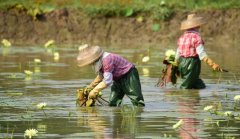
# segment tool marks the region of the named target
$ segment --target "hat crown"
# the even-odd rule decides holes
[[[82,51],[88,47],[90,46],[88,44],[84,44],[84,45],[79,46],[79,51]]]
[[[206,21],[201,17],[196,16],[196,14],[190,14],[186,17],[188,18],[182,22],[181,25],[180,29],[183,30],[194,28],[202,25],[206,23]]]
[[[85,45],[81,45],[79,48],[79,53],[77,57],[78,66],[82,67],[93,63],[95,61],[100,58],[103,53],[103,50],[98,46],[90,46],[87,44],[83,44]]]
[[[189,14],[187,18],[187,20],[190,20],[196,17],[196,15],[194,14]]]

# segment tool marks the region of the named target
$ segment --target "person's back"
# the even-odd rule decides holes
[[[202,17],[198,17],[194,14],[190,14],[187,19],[181,23],[181,25],[180,29],[184,31],[183,35],[178,39],[178,46],[176,54],[175,59],[178,64],[178,68],[182,82],[180,86],[180,88],[187,89],[202,89],[206,87],[204,83],[199,77],[201,70],[201,59],[205,62],[215,70],[218,71],[223,71],[219,66],[219,65],[213,62],[207,55],[204,48],[204,42],[200,35],[198,31],[199,31],[200,26],[201,26],[206,23],[203,19]]]

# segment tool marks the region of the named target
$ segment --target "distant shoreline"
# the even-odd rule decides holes
[[[181,33],[179,29],[180,24],[190,12],[179,12],[172,15],[171,18],[165,21],[155,20],[144,15],[133,17],[88,17],[79,10],[75,9],[62,9],[53,11],[39,16],[35,20],[25,12],[14,8],[7,11],[0,11],[0,26],[1,24],[0,33],[0,39],[7,39],[16,44],[41,44],[51,39],[55,40],[58,44],[64,43],[69,44],[73,43],[78,44],[84,43],[101,44],[110,44],[114,43],[121,44],[129,44],[133,43],[137,44],[158,43],[163,43],[167,41],[171,41],[175,42]],[[240,9],[231,9],[227,10],[199,10],[194,12],[203,17],[209,22],[201,28],[201,33],[207,42],[209,37],[215,41],[235,41],[239,42],[240,38],[240,30],[239,26],[240,20]]]

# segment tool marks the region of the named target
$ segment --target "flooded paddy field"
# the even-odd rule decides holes
[[[76,106],[76,90],[81,87],[85,86],[92,81],[95,75],[91,67],[78,68],[76,62],[76,57],[78,50],[78,45],[57,46],[48,48],[40,45],[34,46],[12,46],[7,48],[1,47],[0,50],[0,138],[9,138],[20,139],[24,138],[24,131],[31,128],[38,130],[38,135],[32,138],[46,139],[44,138],[53,139],[57,138],[66,139],[89,138],[103,139],[120,138],[128,139],[133,138],[184,138],[182,139],[201,138],[211,139],[220,138],[240,138],[240,104],[234,101],[234,97],[240,94],[240,62],[239,47],[234,45],[230,47],[225,47],[213,46],[206,48],[209,56],[225,69],[230,71],[227,73],[215,73],[204,63],[202,63],[202,72],[201,76],[208,88],[201,90],[181,90],[176,87],[168,86],[165,88],[160,88],[155,86],[159,78],[164,67],[162,63],[165,51],[170,48],[175,49],[175,45],[170,44],[166,46],[161,45],[131,46],[132,47],[116,45],[103,46],[104,50],[119,54],[135,64],[140,74],[141,83],[146,106],[143,108],[134,108],[128,98],[124,98],[122,107],[97,106],[93,107],[82,107]],[[110,92],[110,87],[103,91],[103,98],[108,99]],[[180,120],[184,121],[180,128],[172,128]],[[36,106],[40,103],[46,103],[46,105],[42,110]],[[142,59],[146,56],[150,58],[148,62],[142,62]],[[212,106],[214,109],[206,109],[207,106]]]

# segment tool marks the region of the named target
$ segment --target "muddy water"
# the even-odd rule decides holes
[[[78,46],[58,46],[54,48],[48,49],[41,46],[13,46],[9,48],[0,47],[0,138],[24,138],[24,133],[26,129],[33,128],[38,130],[38,136],[33,138],[60,138],[64,139],[83,138],[95,138],[99,139],[106,138],[182,138],[186,139],[191,138],[205,138],[240,137],[240,121],[216,115],[203,111],[204,107],[208,105],[213,105],[219,108],[222,112],[227,111],[233,111],[233,97],[240,94],[239,79],[240,58],[239,53],[239,49],[237,45],[231,45],[231,47],[225,47],[213,46],[210,48],[206,48],[210,56],[218,63],[230,71],[229,73],[224,73],[220,74],[211,72],[210,68],[203,64],[201,77],[205,81],[207,88],[203,90],[182,90],[169,86],[164,89],[155,86],[161,71],[165,66],[160,63],[164,57],[164,52],[169,48],[174,48],[174,44],[163,45],[135,46],[129,47],[116,45],[102,47],[107,51],[120,54],[135,64],[139,71],[146,107],[142,108],[136,108],[131,105],[128,98],[124,98],[122,107],[97,106],[92,108],[78,107],[75,102],[77,89],[86,85],[95,77],[91,67],[77,68],[75,59]],[[171,127],[180,120],[181,118],[184,122],[182,129],[175,130]],[[42,102],[47,103],[47,106],[42,110],[37,109],[36,105]],[[107,100],[110,93],[110,88],[103,90],[103,97]],[[149,56],[150,60],[144,64],[142,61],[143,56]],[[34,73],[29,76],[25,75],[24,70],[29,70]],[[36,58],[41,60],[41,64],[33,62]],[[239,104],[234,114],[239,115]],[[59,52],[59,57],[54,56],[53,52]]]

